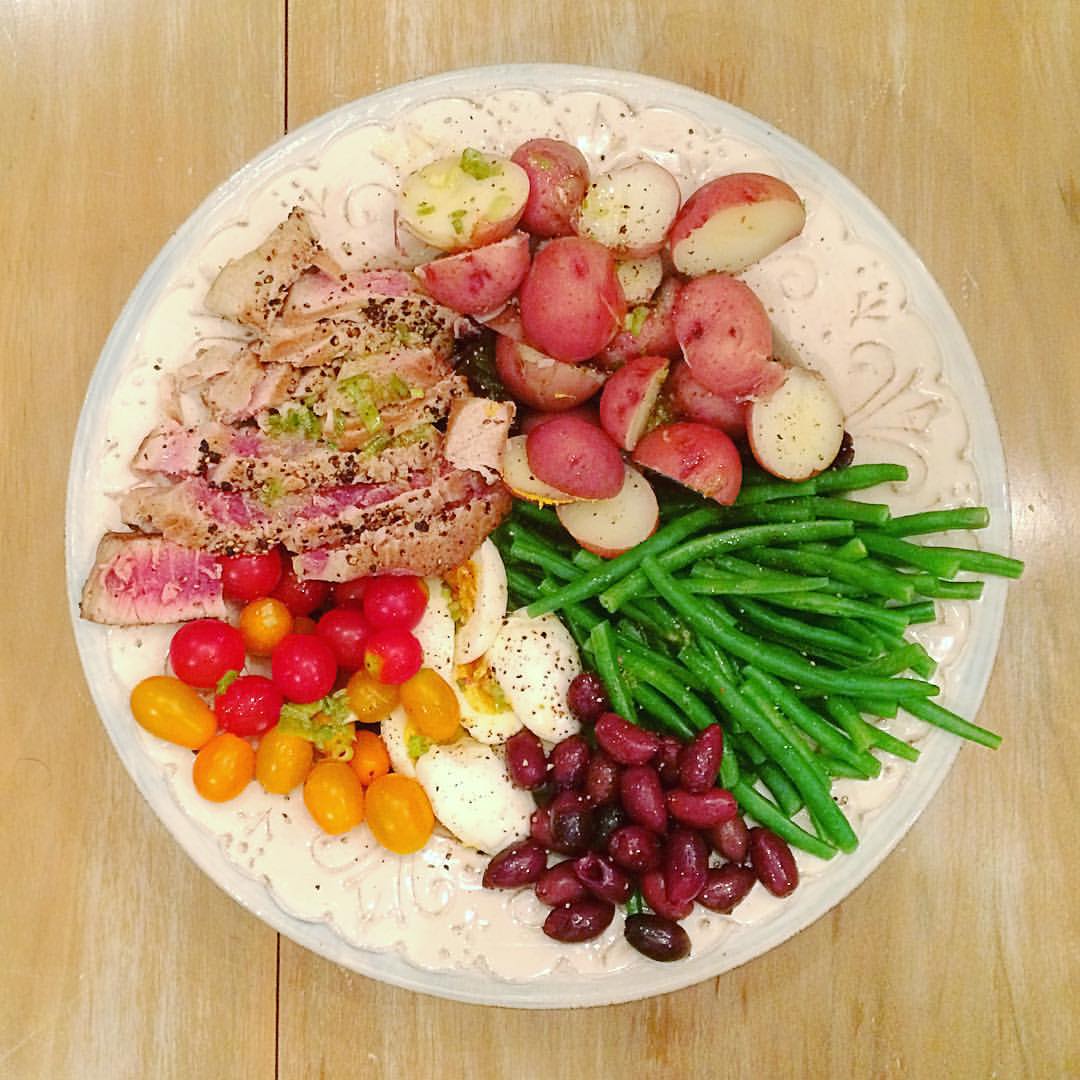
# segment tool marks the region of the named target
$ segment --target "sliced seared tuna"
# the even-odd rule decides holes
[[[490,481],[500,478],[506,444],[516,408],[512,402],[497,402],[485,398],[467,397],[456,401],[450,412],[444,449],[445,460],[453,467],[479,471]]]
[[[404,270],[388,269],[344,273],[323,261],[308,269],[293,285],[281,310],[281,322],[292,325],[309,322],[314,319],[344,311],[373,296],[399,297],[423,293],[414,274]]]
[[[80,606],[81,617],[91,621],[114,625],[134,625],[176,622],[205,617],[224,618],[228,614],[222,593],[221,568],[215,556],[174,544],[159,536],[146,536],[135,533],[106,533],[99,544],[94,565],[84,586]]]

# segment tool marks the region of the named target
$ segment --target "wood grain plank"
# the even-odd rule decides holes
[[[276,935],[226,897],[184,856],[144,803],[111,749],[83,683],[70,631],[63,581],[63,502],[71,439],[87,380],[110,325],[151,256],[210,189],[281,131],[283,118],[283,10],[259,1],[147,4],[137,0],[87,0],[83,4],[25,4],[0,3],[0,95],[5,103],[5,132],[0,151],[0,215],[5,235],[0,301],[3,453],[0,462],[2,548],[10,559],[0,620],[5,746],[0,773],[0,1077],[107,1078],[273,1075],[275,1046]]]

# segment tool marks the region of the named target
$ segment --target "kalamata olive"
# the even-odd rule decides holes
[[[627,824],[628,819],[621,806],[614,803],[609,803],[597,808],[594,813],[594,825],[593,850],[606,851],[611,836],[618,830]]]
[[[511,783],[516,787],[528,790],[536,789],[544,783],[547,773],[547,763],[543,745],[537,736],[527,729],[523,728],[508,739],[505,745],[507,768]]]
[[[669,900],[676,905],[693,901],[705,886],[708,870],[708,850],[704,840],[698,832],[678,827],[671,832],[667,839],[663,867],[665,887]]]
[[[853,439],[849,432],[845,430],[843,434],[840,446],[830,468],[839,470],[844,469],[850,466],[854,460],[855,452]]]
[[[534,803],[538,807],[547,807],[559,792],[555,785],[549,782],[545,782],[531,791]]]
[[[704,792],[713,787],[720,767],[724,749],[723,733],[719,724],[713,724],[700,732],[682,748],[679,760],[679,785],[688,792],[697,793]]]
[[[786,897],[797,887],[799,879],[797,864],[789,845],[772,831],[762,827],[754,827],[749,834],[749,856],[751,865],[758,879],[769,892],[778,897]]]
[[[640,877],[639,884],[643,898],[650,908],[659,915],[674,921],[679,921],[689,916],[693,909],[693,900],[676,903],[669,897],[665,883],[663,871],[658,868],[647,872]]]
[[[666,832],[668,819],[663,789],[657,771],[649,765],[635,765],[625,768],[620,777],[620,796],[623,807],[630,819],[658,833]]]
[[[736,815],[707,830],[707,838],[712,848],[727,861],[740,864],[746,861],[749,843],[749,829],[741,816]]]
[[[638,824],[629,824],[615,831],[608,840],[607,850],[609,855],[616,864],[633,873],[639,874],[659,867],[663,859],[663,846],[658,834]]]
[[[534,886],[535,894],[540,902],[551,907],[558,907],[588,897],[590,892],[575,873],[573,860],[565,860],[545,870]]]
[[[575,734],[564,739],[554,746],[549,757],[552,783],[560,790],[579,790],[583,785],[590,757],[589,745],[581,734]]]
[[[618,797],[620,768],[603,750],[599,749],[592,754],[585,772],[584,790],[595,805],[602,806],[615,801]]]
[[[553,844],[553,839],[551,825],[551,816],[550,805],[542,807],[538,807],[532,814],[530,818],[530,837],[543,848],[550,850]]]
[[[757,882],[756,874],[748,867],[729,862],[721,866],[709,869],[705,886],[697,897],[697,902],[709,909],[724,914],[729,914],[749,893]]]
[[[660,735],[660,747],[652,763],[659,773],[662,785],[666,788],[678,786],[680,782],[679,769],[679,758],[684,745],[679,739],[671,735]]]
[[[576,718],[583,723],[591,723],[610,708],[610,700],[599,676],[592,672],[582,672],[572,680],[567,693],[567,705]]]
[[[708,829],[737,815],[737,804],[732,794],[725,789],[713,787],[705,791],[695,793],[678,788],[667,792],[666,797],[667,808],[671,816],[684,825],[697,829]]]
[[[579,879],[596,898],[615,904],[624,903],[629,897],[632,890],[631,880],[623,871],[607,858],[593,851],[573,861],[574,869]]]
[[[532,839],[513,843],[495,855],[490,861],[484,873],[482,881],[485,888],[513,888],[536,882],[546,868],[547,855],[543,848]]]
[[[588,897],[554,909],[548,915],[543,926],[543,932],[548,936],[559,941],[569,943],[591,940],[604,932],[613,920],[615,909],[614,905],[594,898]]]
[[[600,716],[595,725],[595,734],[598,745],[616,762],[623,765],[642,765],[650,761],[660,748],[660,740],[655,734],[633,724],[616,713],[607,712]]]
[[[658,915],[642,913],[628,916],[624,925],[624,936],[632,947],[650,959],[661,962],[668,962],[683,959],[690,953],[691,945],[689,935],[678,923]]]
[[[594,809],[589,799],[582,793],[571,791],[562,791],[552,802],[550,808],[551,836],[551,850],[570,855],[582,854],[590,848],[595,832]]]

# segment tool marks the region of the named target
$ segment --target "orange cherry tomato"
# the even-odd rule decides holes
[[[359,722],[368,724],[378,723],[387,718],[399,702],[399,686],[381,683],[370,675],[365,669],[361,668],[350,677],[347,686],[347,694],[351,710],[356,716]]]
[[[449,743],[461,733],[460,708],[457,697],[449,683],[433,669],[424,668],[400,686],[401,701],[412,724],[420,734],[437,743]]]
[[[162,675],[146,678],[136,685],[131,693],[130,704],[135,720],[150,733],[169,742],[195,750],[201,749],[217,732],[217,720],[213,712],[194,689],[176,678]]]
[[[230,732],[222,732],[210,740],[196,755],[193,766],[193,779],[196,789],[205,799],[215,802],[229,801],[239,795],[255,775],[255,751],[246,740]]]
[[[364,818],[364,790],[356,773],[348,763],[331,760],[323,760],[314,765],[304,784],[304,802],[315,821],[323,831],[332,835],[343,834],[361,823]]]
[[[314,747],[310,741],[301,737],[282,733],[277,727],[273,727],[262,736],[255,757],[255,777],[267,793],[283,795],[288,794],[303,782],[311,770],[314,758]]]
[[[268,597],[264,597],[250,602],[242,610],[239,617],[239,629],[248,652],[256,656],[268,656],[273,650],[293,629],[293,615],[282,601]]]
[[[380,736],[371,731],[359,730],[356,735],[353,745],[353,755],[350,764],[366,788],[376,779],[390,771],[390,761],[386,745]]]
[[[400,854],[408,854],[422,848],[433,831],[435,818],[426,793],[418,781],[395,773],[390,773],[374,780],[367,790],[366,803],[368,824],[377,841],[388,850]]]

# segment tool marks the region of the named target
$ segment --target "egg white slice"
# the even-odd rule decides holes
[[[427,793],[436,818],[462,842],[488,854],[494,854],[529,832],[529,817],[536,806],[530,794],[512,786],[507,772],[504,753],[501,748],[484,745],[466,736],[450,744],[434,745],[416,761],[415,774]]]
[[[576,644],[567,629],[553,612],[531,619],[522,611],[507,616],[487,656],[492,674],[500,685],[513,711],[530,730],[543,740],[557,742],[580,731],[580,723],[568,709],[567,696],[570,684],[582,669]]]
[[[497,709],[493,704],[483,685],[486,665],[482,663],[456,667],[453,687],[458,699],[462,725],[471,736],[480,742],[489,745],[496,745],[504,742],[523,727],[523,723],[510,708]],[[479,684],[470,689],[467,681],[474,675],[482,677]],[[462,687],[462,680],[466,680],[466,687]],[[500,689],[496,683],[495,690]]]
[[[467,664],[484,655],[494,641],[506,612],[508,596],[506,572],[498,548],[487,538],[465,563],[447,576],[448,583],[455,592],[459,604],[468,609],[466,615],[456,634],[454,650],[454,663]]]

